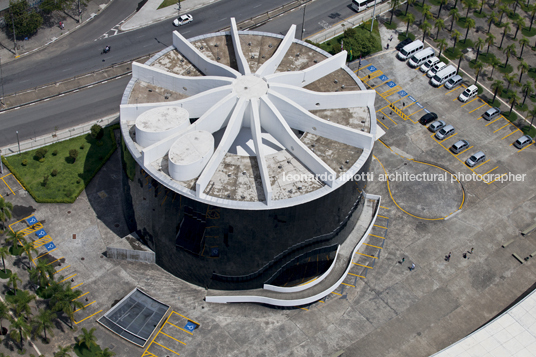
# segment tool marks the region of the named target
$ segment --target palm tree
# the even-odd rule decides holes
[[[509,58],[509,57],[513,55],[515,56],[516,52],[515,48],[515,44],[510,44],[510,45],[506,47],[503,51],[503,52],[506,56],[506,61],[504,65],[504,68],[506,68],[508,64]]]
[[[1,247],[0,250],[0,255],[2,259],[3,267],[4,274],[6,274],[6,270],[5,259],[9,254],[9,248],[7,247]]]
[[[114,352],[108,349],[110,348],[105,348],[104,350],[98,351],[97,350],[96,357],[111,357],[115,356],[115,352]]]
[[[518,57],[522,58],[524,47],[527,45],[529,45],[529,40],[525,37],[524,37],[519,40],[519,44],[523,47],[521,49],[520,56]]]
[[[9,317],[9,309],[7,305],[4,302],[0,301],[0,331],[3,332],[2,320]]]
[[[441,11],[443,6],[447,4],[449,0],[439,0],[440,4],[440,9],[439,7],[437,18],[439,19]]]
[[[492,11],[492,12],[488,17],[488,21],[487,19],[488,25],[488,33],[490,32],[491,26],[492,23],[496,23],[498,20],[497,15],[496,13]]]
[[[11,327],[10,336],[12,339],[20,344],[20,349],[22,352],[23,346],[23,339],[28,338],[31,333],[31,329],[25,318],[20,316],[16,319],[10,319],[11,324],[10,327]]]
[[[71,355],[67,352],[70,352],[72,349],[71,345],[66,347],[58,346],[58,352],[56,352],[54,353],[54,357],[71,357]]]
[[[516,27],[516,31],[514,37],[514,41],[517,37],[517,35],[519,31],[525,25],[524,23],[524,19],[522,18],[520,18],[515,21]]]
[[[529,65],[524,61],[522,59],[517,67],[517,68],[520,72],[520,74],[518,82],[520,82],[521,84],[522,75],[527,72],[528,72],[529,68]]]
[[[399,4],[399,0],[392,0],[392,4],[391,2],[392,7],[391,12],[391,16],[389,24],[393,23],[392,22],[393,17],[395,9]]]
[[[38,315],[37,314],[32,322],[34,329],[34,334],[37,335],[43,332],[44,334],[44,341],[48,341],[47,336],[47,330],[53,338],[54,337],[53,332],[54,322],[52,321],[56,319],[57,315],[51,311],[47,309],[40,309]]]
[[[13,248],[13,249],[20,244],[23,244],[26,240],[24,237],[23,233],[19,231],[15,232],[11,230],[8,230],[6,240],[5,238],[6,243],[10,244]]]
[[[529,110],[529,114],[530,114],[532,118],[531,117],[531,122],[530,127],[532,127],[534,119],[536,115],[536,107],[534,108],[530,111]]]
[[[499,27],[502,23],[502,18],[504,14],[508,12],[508,9],[506,5],[502,5],[500,6],[499,7]]]
[[[435,27],[437,30],[436,39],[438,39],[439,33],[439,31],[444,29],[445,27],[444,20],[439,18],[435,21],[434,25],[434,29]]]
[[[460,69],[462,58],[463,60],[463,53],[459,52],[457,59],[458,57],[459,59],[457,70],[457,74],[458,74]]]
[[[513,109],[513,106],[518,103],[520,99],[517,93],[516,92],[512,92],[514,93],[511,93],[511,96],[509,100],[509,104],[511,104],[510,110],[508,116],[509,118],[511,114]]]
[[[468,15],[470,10],[475,7],[476,7],[478,3],[477,0],[462,0],[462,4],[466,7],[467,7],[466,20],[468,19]]]
[[[28,264],[28,268],[30,268],[32,266],[30,265],[33,260],[33,253],[38,254],[38,251],[34,248],[33,241],[27,241],[23,243],[22,249],[23,251],[26,255],[29,261]]]
[[[522,91],[524,96],[522,105],[524,105],[526,100],[527,96],[533,93],[534,92],[534,88],[532,86],[531,82],[525,82],[522,87]]]
[[[508,93],[511,85],[513,85],[511,84],[517,85],[516,78],[514,75],[510,75],[506,74],[504,76],[505,81],[509,84],[508,85],[506,89],[507,94]]]
[[[407,25],[406,34],[406,38],[408,35],[409,27],[415,20],[414,14],[410,13],[406,16],[405,21]]]
[[[27,319],[29,319],[31,312],[31,308],[30,303],[35,300],[36,300],[36,296],[32,294],[25,290],[21,290],[14,296],[12,302],[10,306],[14,311],[15,316],[18,317],[23,316]]]
[[[83,344],[90,351],[92,346],[97,346],[97,337],[93,335],[96,330],[96,328],[92,328],[88,331],[86,328],[82,328],[82,334],[78,336],[77,346],[82,347]]]
[[[466,34],[464,39],[464,43],[465,43],[467,39],[468,33],[470,29],[475,27],[475,21],[471,18],[466,18],[465,22],[464,23],[464,28],[466,28],[467,29]]]
[[[53,266],[48,264],[47,260],[39,259],[37,262],[35,269],[37,271],[38,275],[38,282],[41,287],[46,287],[49,283],[54,278],[55,270]]]
[[[447,41],[444,39],[439,39],[435,41],[437,43],[440,50],[438,57],[439,58],[441,58],[441,54],[443,49],[447,46]]]
[[[494,69],[499,67],[502,63],[501,62],[498,58],[494,57],[491,60],[490,64],[492,67],[492,71],[489,78],[491,80],[493,76]]]
[[[514,5],[513,14],[517,13],[516,12],[517,7],[518,3],[518,0],[515,0]]]
[[[72,290],[69,282],[65,283],[58,283],[54,281],[50,282],[53,295],[50,302],[51,310],[55,312],[62,312],[68,317],[71,322],[69,326],[72,330],[73,327],[72,322],[74,318],[74,313],[77,308],[82,309],[84,308],[84,304],[77,300],[76,299],[80,296],[81,292],[80,290]]]
[[[428,21],[424,20],[422,24],[421,25],[421,29],[423,32],[423,40],[422,40],[424,43],[425,37],[429,32],[432,26]]]
[[[452,31],[453,27],[454,21],[457,21],[459,18],[459,12],[457,8],[455,7],[449,11],[449,16],[451,16],[452,17],[451,26],[449,31]]]
[[[531,5],[530,8],[531,19],[530,22],[529,33],[531,30],[533,25],[533,21],[536,14],[536,3],[535,5]]]
[[[451,35],[451,39],[452,38],[454,39],[454,43],[453,48],[457,47],[456,46],[456,44],[458,40],[461,35],[460,31],[454,30]]]
[[[485,43],[485,41],[481,38],[479,37],[477,41],[475,42],[474,46],[477,50],[477,54],[475,60],[475,62],[479,60],[478,59],[480,51],[483,47]]]
[[[22,282],[22,281],[18,276],[16,273],[12,273],[12,274],[8,279],[8,287],[11,285],[13,288],[15,294],[16,294],[19,281],[21,284]]]
[[[506,22],[508,23],[505,23],[502,37],[501,42],[499,48],[502,48],[503,41],[506,34],[507,33],[511,31],[510,23]]]
[[[12,214],[13,206],[10,202],[5,201],[3,197],[0,197],[0,220],[2,223],[2,228],[5,229],[5,223],[12,218]]]
[[[423,17],[422,21],[428,20],[429,19],[433,17],[433,14],[431,12],[431,6],[429,5],[423,5],[423,9],[422,11]]]
[[[417,1],[415,0],[408,0],[407,3],[407,4],[404,16],[407,16],[409,6],[414,4]]]
[[[481,61],[477,61],[473,67],[476,73],[475,85],[477,84],[479,75],[482,70],[484,67],[484,65]]]
[[[496,38],[492,33],[488,33],[486,38],[487,50],[486,54],[489,54],[489,49],[492,44],[493,46]]]

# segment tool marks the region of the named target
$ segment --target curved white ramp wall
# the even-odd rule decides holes
[[[181,131],[190,125],[189,114],[187,110],[180,107],[164,106],[166,107],[158,107],[147,111],[138,116],[135,123],[136,142],[143,147],[147,147],[164,139],[170,135],[177,133]]]
[[[214,152],[214,138],[209,131],[196,130],[187,133],[179,137],[169,150],[169,172],[171,177],[176,180],[183,181],[190,180],[199,176],[205,167]]]

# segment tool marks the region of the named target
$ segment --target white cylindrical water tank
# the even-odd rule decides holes
[[[187,110],[180,107],[172,106],[165,106],[148,110],[137,117],[135,124],[136,142],[143,147],[147,147],[164,139],[170,135],[182,131],[190,125],[189,114]]]
[[[214,138],[209,131],[196,130],[187,133],[179,137],[171,147],[168,154],[169,160],[169,173],[172,178],[179,181],[185,181],[190,180],[199,176],[210,159],[214,152]]]

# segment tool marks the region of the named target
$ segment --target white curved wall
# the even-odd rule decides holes
[[[169,151],[169,173],[172,178],[179,181],[187,181],[199,176],[214,153],[214,138],[211,133],[206,131],[196,130],[187,133],[179,137],[171,147]]]
[[[165,107],[158,107],[145,112],[138,116],[135,126],[136,142],[143,147],[148,147],[166,138],[187,128],[190,124],[188,111],[179,107],[167,106]]]

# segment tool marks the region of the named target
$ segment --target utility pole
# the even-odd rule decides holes
[[[376,2],[379,0],[375,0],[374,5],[372,17],[371,29],[370,31],[372,34],[373,28],[374,18],[375,16]]]
[[[178,0],[178,14],[180,18],[181,6],[181,0]]]
[[[304,5],[304,8],[302,22],[302,28],[300,40],[303,40],[303,35],[305,31],[304,27],[305,19],[306,5]]]
[[[1,149],[0,151],[0,174],[2,175],[4,174],[3,169],[3,164],[1,158]]]
[[[82,13],[81,9],[80,8],[80,0],[78,0],[78,15],[79,13],[78,23],[81,23],[82,19],[81,13]]]
[[[15,56],[18,57],[17,49],[16,38],[15,28],[14,23],[14,19],[13,14],[10,9],[11,15],[13,28],[13,32],[14,44]]]
[[[19,155],[21,151],[20,148],[20,143],[19,138],[18,131],[16,131],[18,146],[19,151]]]
[[[4,104],[4,89],[3,76],[1,64],[1,56],[0,59],[0,78],[2,94],[0,102],[0,105],[3,106]]]

